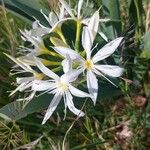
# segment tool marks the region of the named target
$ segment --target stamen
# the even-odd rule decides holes
[[[92,69],[94,65],[93,64],[92,60],[91,59],[87,59],[85,62],[85,68],[88,70]]]

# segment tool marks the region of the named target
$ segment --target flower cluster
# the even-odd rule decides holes
[[[123,68],[115,65],[110,65],[101,63],[101,61],[113,54],[120,44],[123,38],[123,37],[116,38],[101,48],[102,49],[97,50],[98,43],[94,44],[95,39],[97,34],[107,41],[107,37],[101,32],[99,32],[99,23],[101,20],[99,16],[99,9],[90,17],[86,18],[82,16],[81,12],[84,1],[83,0],[79,0],[77,10],[72,10],[69,5],[63,0],[59,0],[60,6],[59,14],[55,12],[50,12],[49,16],[45,15],[41,9],[41,11],[49,25],[49,27],[43,26],[42,23],[37,20],[33,23],[32,29],[30,30],[21,31],[22,36],[23,40],[30,42],[29,48],[22,46],[19,52],[19,57],[15,58],[7,54],[6,54],[10,59],[16,63],[12,70],[16,74],[20,74],[18,78],[16,79],[18,87],[13,91],[9,94],[12,95],[18,91],[24,91],[28,96],[24,98],[18,99],[28,102],[34,97],[45,93],[54,95],[51,101],[43,120],[42,125],[46,122],[55,110],[62,98],[64,100],[65,110],[66,113],[67,108],[71,111],[76,115],[80,116],[84,116],[84,112],[83,112],[75,107],[73,101],[73,96],[78,97],[86,97],[90,98],[95,105],[97,99],[98,91],[98,80],[99,76],[104,78],[112,84],[116,86],[107,76],[113,77],[117,77],[121,76],[123,72]],[[71,22],[75,23],[75,41],[70,41],[74,44],[69,44],[68,40],[64,34],[64,31],[62,31],[62,26],[67,22]],[[86,85],[88,93],[76,87],[83,81]],[[49,45],[45,43],[45,36],[47,41],[49,41]]]

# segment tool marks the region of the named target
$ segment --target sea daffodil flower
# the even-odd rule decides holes
[[[44,77],[44,74],[40,73],[37,72],[32,69],[28,64],[24,63],[16,58],[13,57],[7,54],[4,54],[8,57],[14,62],[16,63],[15,67],[14,67],[13,71],[16,71],[15,74],[27,73],[31,73],[32,75],[33,76],[25,77],[20,77],[16,78],[16,79],[18,86],[16,89],[11,92],[9,96],[13,95],[14,94],[18,91],[22,92],[23,91],[27,91],[29,94],[29,96],[24,98],[18,99],[17,99],[18,101],[23,100],[27,102],[28,102],[34,97],[36,92],[35,90],[29,91],[29,88],[30,90],[32,86],[35,81],[40,80]],[[17,68],[20,67],[21,69],[22,70],[15,69]]]
[[[87,85],[89,93],[93,96],[93,102],[95,103],[97,98],[98,90],[98,83],[96,75],[102,76],[103,77],[108,80],[108,81],[114,85],[116,85],[110,81],[105,75],[112,77],[117,77],[121,76],[123,72],[123,68],[120,67],[115,65],[104,65],[97,63],[100,61],[108,57],[113,54],[122,41],[123,37],[120,37],[113,40],[100,49],[94,56],[91,56],[93,49],[92,50],[93,42],[93,37],[91,33],[87,27],[84,27],[82,37],[82,45],[86,53],[86,59],[81,56],[80,54],[73,50],[68,48],[62,47],[53,47],[54,50],[58,53],[66,58],[66,54],[67,55],[73,60],[74,63],[77,60],[81,62],[81,63],[78,67],[81,72],[83,72],[86,71]]]
[[[69,67],[66,67],[69,69],[65,69],[65,72],[67,72],[60,77],[45,66],[38,60],[40,59],[35,58],[35,59],[37,66],[41,71],[42,72],[50,78],[50,80],[44,81],[40,81],[34,82],[34,85],[32,86],[32,90],[40,91],[44,91],[44,93],[54,94],[54,96],[48,108],[43,120],[42,124],[46,124],[45,123],[50,117],[57,107],[57,106],[62,98],[64,99],[65,108],[67,108],[68,107],[70,111],[71,111],[76,115],[81,116],[79,117],[84,116],[84,113],[80,110],[76,108],[75,107],[73,101],[73,95],[77,97],[91,97],[90,94],[89,94],[78,89],[71,84],[74,80],[75,81],[80,73],[80,70],[73,70]],[[67,65],[70,63],[66,62],[66,66]],[[67,59],[66,61],[68,61]]]

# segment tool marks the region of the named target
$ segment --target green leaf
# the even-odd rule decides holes
[[[144,46],[144,49],[141,54],[140,57],[143,58],[150,59],[150,40],[149,42],[150,36],[150,32],[149,32],[145,34],[143,39],[144,43],[143,42]]]
[[[46,94],[44,95],[43,95],[37,98],[32,99],[24,109],[23,108],[23,102],[19,101],[15,101],[8,104],[0,109],[0,115],[1,117],[6,116],[13,120],[17,120],[23,118],[32,113],[37,112],[41,110],[46,109],[49,105],[51,100],[51,96],[47,94]]]
[[[114,39],[114,38],[121,34],[121,25],[120,14],[120,10],[119,1],[117,0],[102,0],[103,8],[103,13],[112,21],[107,23],[106,22],[105,30],[108,38],[109,37],[110,39]]]
[[[6,8],[15,14],[15,15],[20,16],[21,16],[22,19],[26,19],[30,20],[27,22],[33,21],[34,19],[34,17],[40,21],[43,25],[47,26],[49,25],[45,18],[44,17],[41,13],[40,10],[42,9],[47,15],[49,12],[49,11],[41,5],[38,1],[39,0],[25,0],[27,1],[21,0],[4,0],[4,2],[6,6]]]

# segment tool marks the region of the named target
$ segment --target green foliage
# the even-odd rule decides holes
[[[34,21],[34,20],[33,16],[41,22],[42,22],[43,25],[48,25],[48,24],[45,20],[44,16],[40,13],[41,8],[43,11],[44,12],[48,14],[48,10],[40,4],[38,0],[25,0],[27,1],[21,0],[4,0],[4,3],[7,9],[9,10],[22,19],[23,19],[30,24]]]

